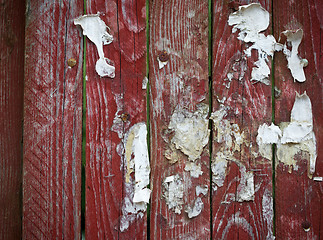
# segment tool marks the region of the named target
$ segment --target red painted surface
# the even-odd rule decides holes
[[[178,154],[180,160],[172,165],[165,157],[166,151],[170,150],[170,140],[174,133],[168,130],[170,119],[176,107],[182,108],[192,112],[196,110],[197,103],[208,103],[208,1],[160,1],[156,2],[150,1],[150,38],[149,75],[151,87],[150,103],[151,129],[151,161],[152,171],[151,176],[152,196],[151,200],[150,239],[210,239],[210,212],[209,193],[201,198],[204,204],[202,211],[197,217],[189,219],[185,211],[186,207],[193,204],[196,198],[195,187],[199,185],[209,185],[209,163],[208,144],[204,149],[200,158],[194,162],[201,164],[203,175],[198,178],[192,178],[189,172],[184,170],[185,164],[188,160],[186,155],[175,149],[171,150],[174,155]],[[179,173],[183,180],[184,193],[183,200],[184,204],[181,214],[177,214],[167,206],[162,196],[163,192],[162,184],[165,178]],[[165,50],[169,58],[167,65],[159,70],[157,58]]]
[[[243,51],[250,46],[237,39],[239,29],[236,33],[232,33],[232,26],[227,25],[229,14],[238,9],[226,1],[215,1],[213,7],[214,12],[213,19],[213,60],[212,64],[213,112],[221,109],[221,105],[228,110],[221,123],[229,122],[229,126],[239,125],[239,133],[243,133],[243,142],[239,148],[235,142],[228,150],[225,142],[218,144],[217,139],[218,130],[213,127],[213,138],[212,161],[215,161],[217,155],[224,154],[228,160],[223,186],[216,186],[213,182],[212,201],[212,239],[265,239],[272,236],[272,217],[273,207],[270,203],[272,188],[272,164],[271,159],[265,159],[259,153],[256,138],[259,125],[271,122],[271,87],[261,83],[251,82],[251,71],[257,55],[254,51],[250,59],[244,55]],[[255,195],[254,200],[250,201],[238,202],[236,198],[242,183],[243,170],[253,172],[254,177]],[[270,12],[271,6],[271,1],[259,1],[263,8]],[[243,5],[248,4],[248,1],[239,1]],[[231,132],[233,143],[236,139]],[[270,26],[265,34],[270,34]],[[228,74],[233,74],[230,82]]]
[[[304,35],[299,47],[299,57],[308,59],[308,66],[304,69],[306,80],[304,83],[294,82],[290,71],[287,67],[287,62],[282,53],[276,54],[275,63],[275,83],[281,94],[275,99],[275,120],[277,124],[290,121],[290,115],[295,99],[295,91],[302,93],[306,91],[312,103],[312,110],[317,150],[316,169],[313,177],[323,176],[323,152],[322,148],[323,140],[323,120],[322,122],[323,110],[322,104],[323,54],[322,49],[323,45],[322,41],[323,33],[322,29],[323,23],[323,9],[322,1],[315,0],[294,2],[288,1],[273,1],[274,11],[274,34],[277,39],[280,33],[285,30],[295,30],[299,28],[303,29]],[[323,235],[323,220],[322,216],[323,212],[322,208],[323,204],[323,187],[322,182],[317,182],[307,177],[307,168],[309,160],[309,155],[305,152],[300,152],[293,157],[297,160],[298,169],[293,169],[289,174],[288,167],[284,166],[282,162],[277,162],[276,173],[276,231],[278,239],[321,239]],[[310,226],[310,230],[306,233],[302,227],[307,221]]]
[[[23,67],[24,61],[24,18],[25,6],[24,1],[6,1],[1,3],[0,12],[0,239],[21,239],[21,219],[22,207],[21,203],[22,197],[21,187],[22,181],[22,131],[23,109],[23,75],[24,71]]]
[[[44,2],[38,1],[30,1],[27,6],[26,25],[25,77],[24,102],[24,125],[23,208],[23,239],[43,239],[47,238],[60,239],[80,239],[81,183],[81,152],[82,110],[82,43],[79,37],[79,33],[72,22],[74,18],[83,12],[82,2],[78,1]],[[76,61],[76,65],[72,68],[68,68],[67,61],[73,57]]]
[[[125,155],[122,149],[122,141],[126,141],[126,134],[133,125],[140,122],[146,122],[146,90],[142,88],[142,82],[145,76],[146,70],[146,14],[145,1],[100,1],[87,1],[87,14],[103,13],[99,16],[110,29],[113,39],[112,43],[103,47],[105,56],[113,62],[115,67],[115,78],[102,78],[95,72],[95,64],[98,58],[97,51],[94,44],[87,40],[86,63],[87,67],[86,98],[87,103],[86,122],[86,230],[86,239],[130,239],[145,239],[147,235],[147,218],[145,213],[143,217],[136,216],[124,232],[120,231],[122,216],[122,208],[126,197],[131,198],[126,191],[125,182]],[[113,124],[114,119],[119,119],[125,115],[124,121],[117,125]]]

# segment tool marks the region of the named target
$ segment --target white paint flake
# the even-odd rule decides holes
[[[181,177],[178,174],[176,175],[169,176],[164,179],[163,186],[163,198],[164,198],[169,209],[173,210],[175,213],[180,214],[182,209],[183,201],[184,190],[183,181]]]
[[[100,19],[99,13],[97,14],[84,15],[74,20],[74,24],[82,27],[83,31],[83,35],[87,36],[96,46],[98,52],[99,58],[96,63],[96,72],[102,77],[106,77],[115,78],[115,68],[109,59],[104,57],[103,46],[109,44],[113,41],[113,36],[106,31],[108,27],[106,25],[104,21]]]
[[[188,206],[185,210],[186,214],[187,213],[189,218],[192,218],[198,216],[202,211],[204,205],[202,199],[199,197],[198,196],[193,205],[193,207]]]
[[[157,57],[157,58],[159,69],[161,69],[165,66],[167,65],[168,61],[164,61],[164,62],[159,59],[159,57]]]
[[[246,169],[243,165],[243,167],[240,167],[241,176],[239,186],[238,184],[237,192],[236,201],[240,202],[247,201],[253,201],[255,196],[254,177],[254,175],[252,171],[246,171]]]
[[[197,186],[196,187],[196,196],[199,196],[201,194],[205,196],[207,195],[208,191],[208,185],[199,185]]]
[[[146,78],[145,76],[142,82],[142,89],[147,89],[148,80],[147,76]]]
[[[185,169],[183,170],[188,171],[189,171],[191,175],[193,178],[197,178],[204,173],[203,172],[201,169],[201,164],[198,164],[194,162],[187,162],[185,165]]]
[[[272,144],[277,144],[280,140],[282,133],[279,127],[273,124],[273,123],[269,126],[265,123],[260,126],[259,125],[257,138],[256,140],[259,147],[259,152],[263,157],[267,159],[271,159],[272,157]]]
[[[291,44],[292,48],[290,51],[287,47],[287,44],[285,43],[283,48],[283,52],[285,55],[288,62],[288,68],[289,68],[294,79],[295,82],[295,80],[299,82],[304,82],[306,79],[303,68],[307,66],[308,62],[306,59],[301,59],[298,55],[298,48],[302,40],[303,34],[303,29],[299,29],[295,31],[289,30],[282,32],[287,38],[287,42]]]
[[[139,217],[143,216],[143,212],[145,212],[150,198],[151,190],[147,188],[149,181],[150,168],[148,155],[147,140],[147,131],[145,123],[137,123],[130,128],[125,137],[124,150],[124,158],[126,170],[126,180],[125,182],[126,196],[123,203],[122,210],[123,215],[120,221],[120,231],[125,231],[133,221]],[[135,174],[134,180],[130,175],[133,171]]]
[[[258,51],[258,61],[255,62],[256,67],[253,68],[251,74],[252,80],[262,82],[268,85],[270,82],[268,78],[270,73],[270,69],[268,65],[268,55],[273,56],[275,50],[275,46],[276,42],[275,38],[271,35],[266,36],[260,32],[264,31],[268,28],[270,16],[268,12],[257,3],[253,3],[248,5],[240,6],[238,11],[231,13],[229,17],[228,24],[233,27],[232,31],[234,34],[239,28],[240,32],[238,38],[240,40],[247,43],[253,43],[252,46],[245,50],[245,54],[249,57],[251,56],[251,50],[254,49]]]
[[[323,177],[313,177],[314,182],[315,181],[322,182],[323,181]]]
[[[197,105],[197,110],[193,113],[185,109],[176,108],[171,118],[168,128],[175,132],[171,142],[176,145],[174,146],[188,156],[189,161],[194,161],[200,158],[203,148],[207,145],[209,138],[210,131],[208,128],[208,117],[207,119],[208,111],[208,105],[204,104]]]

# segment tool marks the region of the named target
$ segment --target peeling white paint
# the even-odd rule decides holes
[[[275,51],[283,51],[288,62],[288,66],[295,81],[303,82],[306,80],[303,68],[307,66],[308,62],[306,59],[301,59],[298,55],[298,48],[301,42],[303,35],[303,30],[299,29],[295,31],[289,30],[282,32],[287,38],[287,42],[284,45],[276,42],[275,38],[271,35],[266,36],[261,32],[266,30],[269,26],[270,14],[258,3],[250,3],[252,4],[240,6],[239,10],[229,15],[228,24],[233,27],[231,32],[235,33],[238,29],[239,31],[238,39],[246,43],[252,43],[254,44],[244,51],[245,55],[249,57],[251,56],[251,51],[254,49],[258,51],[258,60],[256,61],[251,73],[251,80],[264,83],[264,84],[269,85],[270,83],[269,79],[270,69],[268,65],[268,56],[273,56]],[[287,43],[292,46],[292,50],[287,49]],[[231,81],[228,73],[228,79]]]
[[[289,68],[294,79],[294,81],[296,80],[299,82],[304,82],[306,79],[305,74],[303,68],[307,66],[308,62],[306,59],[301,59],[298,55],[298,48],[302,40],[303,34],[303,29],[299,29],[295,31],[289,30],[282,32],[287,38],[287,42],[291,44],[292,48],[292,50],[287,49],[287,44],[285,43],[283,47],[283,52],[285,55],[288,62],[288,68]]]
[[[253,201],[255,196],[254,177],[254,173],[251,171],[246,171],[245,167],[243,166],[244,167],[240,167],[241,176],[239,186],[238,184],[237,192],[236,201],[240,202],[247,201]]]
[[[164,179],[163,186],[163,198],[164,198],[169,209],[173,210],[175,213],[180,214],[182,209],[183,201],[184,190],[183,181],[181,177],[178,174],[176,175],[169,176]]]
[[[171,141],[177,149],[181,150],[183,153],[187,155],[189,160],[192,161],[199,159],[202,153],[203,149],[207,144],[209,139],[210,130],[208,128],[208,105],[204,104],[197,105],[197,110],[193,113],[185,109],[176,108],[171,118],[168,128],[173,131],[174,131],[174,135]]]
[[[240,32],[238,38],[238,39],[247,43],[253,43],[252,46],[245,50],[245,54],[249,57],[251,56],[251,50],[254,49],[258,51],[258,61],[255,62],[256,67],[253,68],[251,74],[252,80],[262,82],[268,85],[270,82],[268,78],[270,73],[270,69],[268,65],[268,55],[273,56],[275,50],[275,46],[276,42],[275,38],[271,35],[266,36],[260,32],[264,31],[268,28],[270,16],[268,12],[257,3],[253,3],[248,5],[240,6],[238,11],[231,13],[229,17],[228,24],[233,27],[232,31],[234,34],[239,28]]]
[[[83,35],[87,36],[96,46],[98,52],[99,58],[96,63],[96,72],[102,77],[106,77],[115,78],[115,68],[109,59],[104,57],[103,46],[109,44],[113,41],[113,36],[109,34],[106,30],[109,29],[106,25],[104,21],[100,19],[99,13],[97,14],[84,15],[74,20],[74,24],[82,27],[83,31]]]
[[[187,162],[185,165],[185,169],[183,170],[188,171],[189,171],[191,176],[194,178],[197,178],[204,173],[203,172],[201,169],[201,164],[198,164],[194,162]]]
[[[204,205],[202,199],[199,197],[198,196],[194,203],[192,207],[190,206],[188,206],[185,210],[185,211],[188,215],[189,218],[192,218],[198,216],[202,211]]]
[[[150,167],[148,155],[147,140],[147,128],[145,123],[137,123],[131,127],[127,135],[126,142],[125,153],[125,157],[128,164],[127,167],[127,172],[126,181],[130,178],[130,174],[134,169],[135,175],[135,191],[133,199],[134,204],[135,203],[143,202],[147,203],[149,202],[150,194],[151,190],[147,188],[149,181]]]
[[[295,101],[291,113],[291,122],[288,124],[281,124],[281,128],[283,133],[280,143],[277,148],[277,154],[279,161],[280,161],[287,165],[291,165],[296,166],[294,156],[301,151],[309,152],[310,158],[308,175],[310,179],[315,171],[316,160],[317,156],[316,147],[316,140],[315,135],[313,129],[313,124],[312,107],[310,99],[305,92],[300,96],[296,91]]]
[[[216,155],[214,162],[213,160],[211,165],[212,175],[212,184],[213,190],[217,190],[218,187],[222,187],[223,186],[226,175],[226,173],[228,162],[226,159],[227,157],[221,152],[217,152]]]
[[[196,187],[196,196],[199,196],[201,194],[205,196],[207,195],[208,191],[208,185],[199,185],[197,186]]]

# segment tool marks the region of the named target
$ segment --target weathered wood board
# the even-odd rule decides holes
[[[100,77],[95,69],[96,63],[99,58],[97,50],[94,44],[87,40],[86,57],[86,98],[87,104],[86,109],[86,209],[85,230],[87,239],[130,239],[145,239],[147,235],[147,216],[146,211],[139,211],[133,203],[134,183],[134,173],[131,174],[130,158],[136,154],[129,152],[130,137],[139,126],[143,127],[146,122],[146,89],[143,89],[142,85],[146,72],[146,14],[145,1],[121,1],[87,0],[86,14],[95,14],[100,12],[99,16],[109,28],[108,33],[113,36],[113,41],[108,45],[103,46],[105,57],[111,60],[115,68],[115,77]]]
[[[204,0],[194,1],[189,1],[150,1],[149,80],[151,88],[150,100],[151,156],[151,185],[152,189],[150,223],[150,239],[210,239],[209,154],[209,144],[208,115],[209,110],[208,81],[208,1]],[[203,193],[199,193],[200,189]]]
[[[82,42],[78,32],[73,23],[73,19],[83,11],[82,2],[78,1],[27,1],[26,22],[25,83],[24,96],[24,118],[23,195],[23,239],[79,239],[81,230],[80,218],[81,210],[81,162],[82,106],[82,62],[83,55]]]
[[[0,12],[0,239],[21,239],[22,189],[21,190],[22,178],[22,138],[23,106],[24,52],[24,18],[25,6],[24,1],[5,1],[1,3]]]
[[[273,14],[274,34],[276,39],[281,38],[281,43],[285,44],[287,40],[282,31],[291,30],[293,35],[300,28],[303,32],[303,38],[295,41],[299,41],[298,56],[303,59],[307,59],[308,65],[304,69],[306,81],[302,82],[294,81],[292,73],[287,66],[288,62],[282,52],[277,53],[275,57],[275,84],[277,88],[275,103],[275,121],[277,125],[287,128],[293,118],[294,122],[304,127],[304,123],[299,118],[309,121],[305,124],[310,124],[314,130],[316,146],[313,147],[313,138],[308,135],[308,139],[293,139],[295,143],[289,143],[277,146],[276,161],[276,192],[275,196],[276,210],[276,239],[321,239],[323,235],[323,209],[323,181],[315,181],[316,177],[323,177],[323,138],[323,105],[322,90],[323,68],[323,44],[322,40],[323,34],[323,2],[318,0],[302,1],[281,1],[273,0]],[[315,170],[311,173],[310,166],[311,158],[314,159]],[[305,96],[297,98],[297,93],[302,94],[306,91],[309,98]],[[293,105],[301,114],[292,114]],[[288,50],[292,50],[293,41],[286,45]],[[299,136],[304,133],[298,129]],[[315,165],[315,150],[317,155]],[[312,116],[313,124],[309,120]],[[299,104],[301,100],[304,105]]]
[[[232,33],[232,27],[228,24],[229,16],[238,10],[239,4],[226,1],[214,1],[213,14],[212,91],[212,97],[213,107],[211,115],[213,131],[212,156],[211,166],[212,174],[212,239],[271,239],[273,232],[272,165],[272,157],[271,146],[267,146],[267,154],[265,158],[257,145],[256,139],[259,126],[265,123],[270,124],[272,111],[271,94],[271,85],[270,76],[268,76],[267,84],[252,79],[253,69],[258,58],[257,49],[252,50],[250,58],[245,51],[252,45],[253,38],[248,44],[237,38],[241,30]],[[251,9],[250,13],[251,25],[258,21],[263,21],[259,15],[254,19],[256,9]],[[260,1],[261,6],[270,13],[271,7],[271,1]],[[263,29],[265,35],[270,34],[270,27]],[[270,56],[264,64],[271,68]],[[240,1],[241,5],[246,5],[250,1]]]

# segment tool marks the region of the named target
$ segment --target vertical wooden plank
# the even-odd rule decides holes
[[[101,78],[95,70],[95,64],[99,57],[95,45],[88,40],[86,53],[87,75],[86,89],[87,103],[86,128],[86,239],[93,239],[144,239],[147,235],[147,215],[145,211],[135,212],[133,202],[134,178],[133,174],[127,176],[128,168],[125,150],[129,133],[135,127],[146,123],[146,90],[142,88],[142,82],[146,73],[146,9],[144,0],[137,1],[87,0],[87,14],[101,13],[100,17],[110,29],[108,31],[113,37],[112,43],[103,47],[105,57],[110,59],[115,67],[115,78],[105,77]]]
[[[22,178],[22,132],[23,102],[24,42],[24,23],[25,1],[6,1],[1,3],[0,12],[0,125],[0,220],[0,239],[21,239],[22,194],[21,190]]]
[[[23,172],[24,176],[23,185],[23,239],[43,239],[47,238],[64,239],[80,239],[81,181],[81,147],[82,115],[82,43],[79,37],[79,33],[72,22],[74,18],[84,11],[81,1],[27,1],[26,35],[24,117],[24,163]]]
[[[213,120],[212,167],[212,217],[213,239],[272,239],[273,216],[272,189],[272,176],[271,146],[268,146],[269,153],[266,157],[262,156],[256,142],[257,132],[260,125],[271,122],[271,89],[269,76],[269,85],[259,82],[252,81],[251,73],[258,56],[257,50],[253,50],[251,57],[247,57],[244,51],[253,44],[243,42],[237,38],[240,30],[232,34],[232,27],[228,23],[229,15],[238,10],[239,4],[235,2],[223,1],[214,1],[213,10],[213,59],[212,64],[213,107],[211,116]],[[270,13],[271,1],[259,1],[262,7]],[[252,1],[238,1],[242,5],[248,4]],[[266,31],[261,33],[270,34],[270,24]],[[267,64],[271,68],[269,56]],[[254,21],[261,21],[260,18]]]
[[[150,1],[150,34],[149,79],[151,86],[150,104],[151,126],[151,144],[152,188],[150,230],[150,239],[210,239],[210,216],[209,189],[203,188],[209,185],[208,118],[208,0],[191,0],[189,1]],[[196,193],[196,187],[205,189],[205,195]],[[188,214],[192,209],[197,212]]]
[[[283,122],[291,122],[291,111],[295,102],[296,92],[302,94],[306,91],[311,103],[313,120],[313,127],[316,140],[316,148],[317,154],[315,170],[312,179],[308,177],[310,158],[314,151],[308,151],[300,146],[300,143],[285,144],[285,149],[281,152],[278,145],[276,161],[276,239],[322,239],[323,235],[323,220],[322,216],[323,212],[322,208],[323,204],[323,188],[322,181],[315,181],[315,177],[323,177],[323,152],[322,148],[323,140],[323,123],[322,119],[323,111],[322,103],[323,55],[323,44],[322,40],[323,36],[323,6],[322,1],[316,0],[303,0],[295,2],[291,1],[273,1],[274,32],[277,39],[281,36],[281,42],[285,44],[286,38],[280,33],[286,30],[292,30],[303,29],[303,38],[300,43],[298,51],[301,58],[305,58],[308,62],[308,66],[304,68],[306,81],[302,83],[293,80],[291,72],[287,67],[287,61],[283,53],[277,53],[275,59],[275,83],[278,90],[278,94],[275,100],[275,120],[278,125],[283,126]],[[288,159],[291,163],[289,166],[283,159]],[[291,49],[290,44],[286,48]]]

